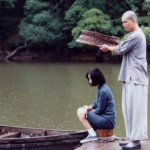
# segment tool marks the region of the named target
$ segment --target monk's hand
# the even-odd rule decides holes
[[[105,52],[109,51],[109,46],[105,44],[101,45],[98,45],[99,49],[104,52]]]

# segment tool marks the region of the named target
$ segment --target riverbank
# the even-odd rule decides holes
[[[106,62],[121,62],[122,58],[123,57],[115,55],[113,56],[109,53],[90,52],[70,52],[66,54],[62,53],[49,53],[45,55],[42,55],[38,53],[31,53],[27,55],[24,53],[20,53],[18,54],[10,60],[9,61],[26,62],[32,62],[37,61],[41,62],[42,61],[57,62],[61,61],[66,62],[99,62],[101,63]],[[1,56],[0,54],[0,62],[5,61],[6,56],[7,56],[6,54],[2,54]]]
[[[109,52],[105,53],[98,51],[83,52],[79,52],[73,51],[75,52],[61,53],[52,53],[52,52],[42,55],[44,54],[36,53],[29,53],[27,54],[24,52],[19,53],[10,60],[8,61],[27,62],[35,62],[33,61],[42,62],[44,61],[49,62],[91,62],[108,63],[121,63],[122,59],[122,56],[120,55],[113,55]],[[1,54],[0,57],[0,62],[5,61],[7,54]],[[149,64],[150,62],[150,53],[148,50],[147,55],[147,60]]]

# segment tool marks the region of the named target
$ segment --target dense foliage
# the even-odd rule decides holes
[[[7,19],[1,17],[0,20],[0,40],[6,39],[8,34],[8,33],[12,31],[12,26],[11,21],[10,21]],[[4,11],[5,12],[7,9],[14,8],[14,4],[15,0],[0,0],[0,6],[1,12],[0,12],[2,15]]]
[[[56,49],[59,47],[58,43],[60,43],[60,46],[65,36],[62,29],[64,25],[65,20],[61,18],[61,12],[63,11],[57,8],[59,4],[59,3],[54,5],[53,1],[49,2],[37,0],[30,0],[26,1],[24,9],[25,11],[25,17],[22,21],[19,27],[20,27],[20,35],[24,38],[27,43],[32,43],[37,46],[38,44],[38,49],[44,49],[46,45],[46,47],[50,47],[54,49]]]
[[[77,38],[82,30],[88,30],[100,32],[105,34],[118,36],[124,39],[127,33],[122,26],[121,17],[124,12],[128,10],[132,10],[136,12],[138,16],[139,20],[139,24],[142,28],[146,35],[147,39],[148,47],[150,44],[150,0],[125,0],[123,1],[117,0],[58,0],[0,0],[0,7],[1,9],[0,16],[4,16],[0,18],[0,41],[4,41],[7,40],[14,30],[18,32],[25,42],[34,45],[36,51],[44,51],[45,49],[49,51],[60,51],[64,53],[71,50],[78,49],[82,50],[84,46],[75,42]],[[16,22],[15,20],[18,16],[21,21],[20,23]],[[7,18],[11,15],[13,19]],[[16,30],[19,29],[19,31]]]
[[[69,43],[69,45],[71,48],[77,46],[79,46],[79,43],[76,43],[75,41],[78,37],[80,34],[80,33],[83,29],[86,30],[95,31],[107,34],[111,32],[107,32],[109,31],[111,27],[111,23],[110,18],[109,16],[104,14],[101,10],[94,8],[91,9],[87,11],[82,15],[80,20],[75,28],[73,28],[72,33],[72,34],[74,38],[74,40],[73,41]]]
[[[0,5],[1,9],[7,8],[11,8],[14,7],[14,2],[17,0],[0,0]]]

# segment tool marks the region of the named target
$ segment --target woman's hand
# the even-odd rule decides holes
[[[82,107],[88,109],[89,106],[85,105]]]
[[[94,109],[90,106],[85,105],[82,107],[86,109],[85,110],[84,118],[87,118],[87,111],[90,111]]]
[[[85,108],[88,110],[90,110],[94,109],[90,106],[85,105],[85,106],[82,107]]]
[[[86,105],[82,107],[85,109],[84,118],[87,118],[87,114],[88,108],[89,106]]]

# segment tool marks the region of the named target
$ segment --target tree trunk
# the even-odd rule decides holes
[[[12,52],[8,53],[8,54],[5,59],[5,61],[9,61],[10,60],[14,57],[16,56],[14,55],[16,55],[18,51],[22,50],[22,49],[27,47],[27,43],[24,43],[26,44],[17,48]]]

